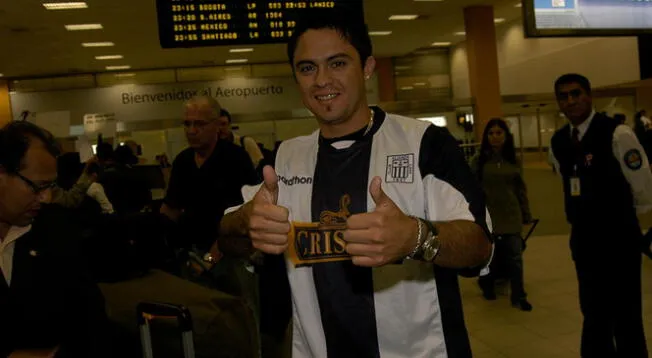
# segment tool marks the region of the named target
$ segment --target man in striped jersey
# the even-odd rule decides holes
[[[454,139],[447,130],[412,119],[389,114],[367,104],[365,82],[373,74],[375,62],[367,29],[362,21],[322,9],[299,24],[288,46],[288,55],[305,104],[319,121],[319,130],[311,135],[283,142],[278,152],[275,169],[265,167],[263,185],[243,188],[246,204],[230,210],[221,223],[221,235],[249,237],[254,248],[268,254],[285,255],[293,303],[293,357],[424,357],[449,358],[472,357],[465,325],[457,277],[460,271],[483,267],[489,261],[491,246],[483,195]]]

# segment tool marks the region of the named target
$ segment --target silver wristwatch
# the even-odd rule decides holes
[[[435,226],[430,222],[426,220],[422,220],[428,229],[428,234],[421,247],[421,256],[424,261],[428,262],[433,263],[437,256],[441,245],[441,243],[438,237],[438,232]]]

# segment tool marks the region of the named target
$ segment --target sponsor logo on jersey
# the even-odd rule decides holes
[[[348,218],[351,214],[348,208],[351,202],[351,197],[347,194],[340,199],[340,207],[338,211],[323,211],[320,215],[320,223],[307,223],[293,222],[289,238],[289,249],[288,253],[291,260],[297,267],[327,262],[343,261],[351,259],[346,250],[346,243],[344,240],[344,232],[346,229],[346,223]]]
[[[414,154],[404,154],[402,155],[392,155],[387,157],[386,177],[385,180],[388,183],[414,183]]]
[[[312,184],[313,182],[313,178],[309,177],[301,176],[297,176],[289,177],[279,176],[279,180],[284,184],[287,186],[290,186],[304,184]]]

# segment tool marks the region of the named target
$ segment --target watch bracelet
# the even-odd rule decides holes
[[[420,218],[414,216],[410,216],[411,218],[416,220],[418,226],[417,239],[417,243],[415,247],[408,256],[408,258],[414,259],[421,253],[422,249],[424,233],[424,224],[421,220]]]

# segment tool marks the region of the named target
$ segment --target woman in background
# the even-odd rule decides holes
[[[532,306],[527,300],[524,288],[522,252],[524,247],[521,235],[523,224],[529,223],[531,219],[525,184],[522,175],[522,166],[516,157],[513,137],[505,121],[501,119],[491,119],[484,130],[480,152],[471,160],[471,166],[482,185],[486,195],[487,206],[492,220],[495,243],[494,257],[490,267],[490,274],[480,277],[479,282],[484,297],[488,300],[496,300],[495,287],[496,275],[500,273],[503,267],[511,283],[511,301],[513,306],[524,311],[532,311]]]

